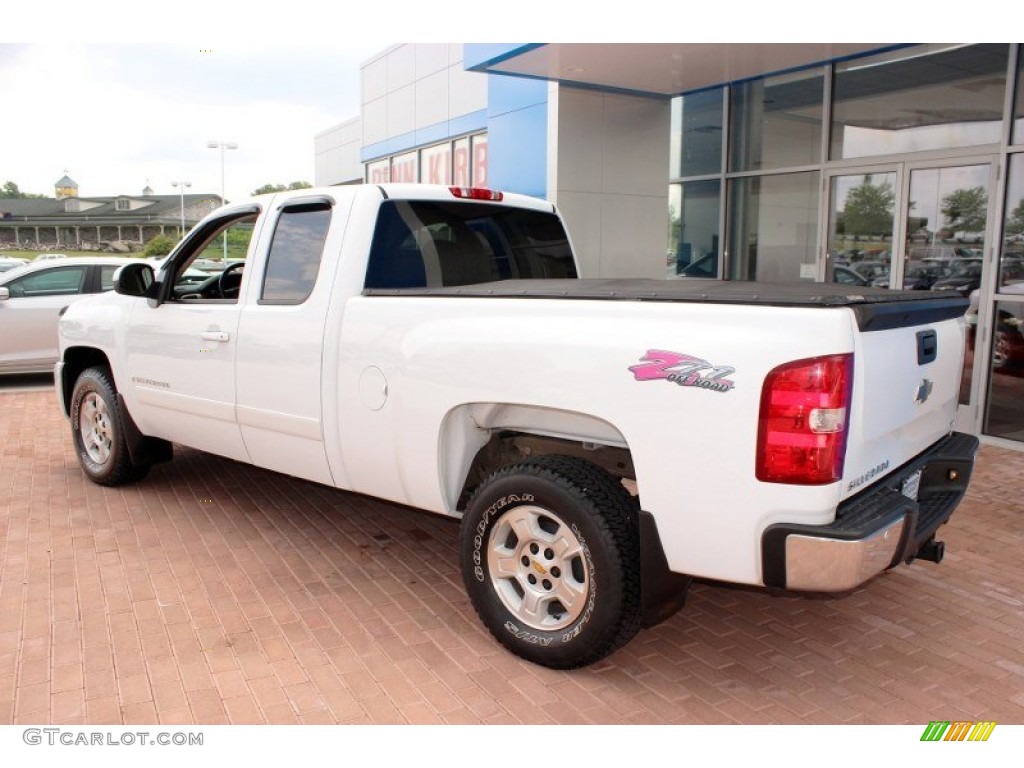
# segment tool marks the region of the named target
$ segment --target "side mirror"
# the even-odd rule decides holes
[[[10,293],[8,287],[0,287],[0,301],[4,301],[10,299]]]
[[[155,281],[154,272],[150,264],[140,262],[128,264],[118,269],[113,278],[113,289],[117,294],[139,297],[148,297],[149,292]]]

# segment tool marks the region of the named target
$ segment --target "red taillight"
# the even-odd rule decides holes
[[[491,201],[499,202],[503,200],[503,192],[480,187],[449,187],[450,191],[455,197],[469,199]]]
[[[852,385],[853,357],[850,353],[796,361],[774,368],[766,378],[762,390],[756,460],[756,476],[760,481],[806,485],[822,485],[840,480],[843,472]]]

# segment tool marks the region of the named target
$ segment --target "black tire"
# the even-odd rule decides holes
[[[116,393],[109,370],[104,367],[93,367],[83,371],[77,379],[72,393],[70,418],[73,440],[80,465],[88,478],[99,485],[114,486],[130,483],[141,479],[148,473],[149,465],[133,463],[129,453],[120,412],[118,408]]]
[[[582,460],[563,456],[540,456],[497,471],[482,483],[470,500],[462,522],[461,553],[463,580],[476,611],[493,636],[511,652],[532,662],[555,669],[570,669],[592,664],[619,649],[637,633],[641,624],[641,584],[637,504],[622,485],[602,470]]]

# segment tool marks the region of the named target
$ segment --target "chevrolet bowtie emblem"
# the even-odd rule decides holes
[[[924,378],[918,387],[915,399],[915,403],[923,404],[930,396],[933,390],[933,382]]]

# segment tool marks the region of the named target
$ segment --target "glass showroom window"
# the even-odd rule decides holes
[[[729,224],[728,228],[729,278],[735,280],[753,280],[765,282],[792,281],[817,278],[818,189],[820,176],[818,172],[810,172],[734,179],[729,182]]]
[[[671,125],[670,177],[700,176],[721,172],[721,161],[723,134],[723,88],[688,95],[672,100]]]
[[[1020,46],[1018,54],[1017,71],[1016,94],[1012,142],[1015,144],[1024,144],[1024,46]]]
[[[833,160],[993,144],[1000,141],[1009,47],[1005,44],[977,45],[922,45],[838,64],[835,68],[830,156]]]
[[[421,181],[430,184],[450,184],[451,176],[451,142],[425,148],[420,151],[420,165]]]
[[[390,182],[390,159],[385,159],[366,164],[366,168],[367,178],[367,182],[372,184],[385,183]]]
[[[995,302],[993,313],[993,334],[989,370],[989,393],[986,403],[985,434],[1020,441],[1024,440],[1024,399],[1021,388],[1024,375],[1024,300],[1024,250],[1024,154],[1009,155],[1009,169],[1006,190],[999,277],[996,291],[1009,300]],[[977,307],[972,304],[967,316],[968,355],[980,353],[980,338],[976,338],[977,326]]]
[[[390,182],[413,183],[418,182],[418,153],[415,151],[392,157],[391,165]]]
[[[731,127],[729,169],[734,172],[751,171],[820,164],[824,78],[822,69],[818,68],[736,84],[732,87],[730,117]]]
[[[471,137],[472,153],[472,186],[487,187],[488,153],[488,139],[487,134],[479,134]]]
[[[667,278],[693,277],[718,278],[720,183],[717,179],[672,185],[669,194],[670,222],[670,243],[667,255]]]
[[[470,186],[470,139],[468,137],[455,140],[453,147],[453,184],[457,186]]]
[[[1005,216],[1001,249],[1001,261],[1000,276],[997,289],[999,293],[1012,294],[1024,293],[1024,154],[1015,154],[1010,156],[1010,160],[1005,201]]]
[[[1024,302],[996,302],[995,309],[994,331],[990,364],[990,390],[986,408],[985,433],[991,435],[1020,441],[1024,439],[1024,400],[1021,396],[1020,387],[1021,377],[1024,372]],[[979,351],[973,335],[973,328],[969,326],[968,354]]]

